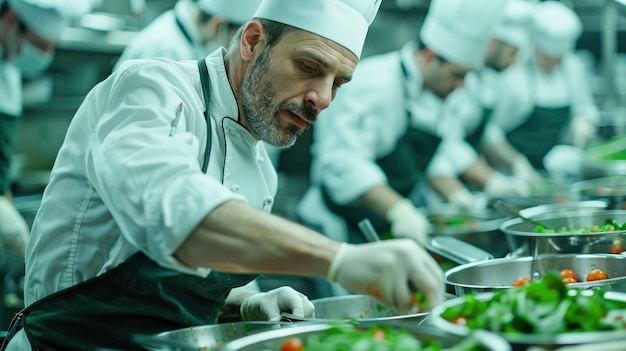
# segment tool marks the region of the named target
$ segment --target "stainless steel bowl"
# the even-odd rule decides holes
[[[514,350],[525,350],[532,346],[539,346],[543,349],[551,350],[561,346],[586,344],[590,345],[589,350],[592,350],[591,345],[601,342],[612,341],[617,340],[622,341],[626,341],[626,332],[623,330],[613,330],[611,331],[585,332],[551,334],[511,334],[495,332],[497,335],[501,336],[511,343]],[[449,300],[435,307],[423,325],[427,325],[442,329],[457,335],[466,335],[472,331],[465,326],[456,325],[446,320],[441,315],[446,309],[453,306],[457,306],[465,302],[465,297],[458,298]],[[626,294],[618,292],[607,292],[604,299],[626,302]],[[493,296],[495,292],[483,292],[476,295],[476,299],[484,301],[490,300]]]
[[[486,251],[496,257],[504,257],[508,252],[505,236],[499,229],[502,223],[510,217],[505,213],[495,210],[486,208],[482,209],[475,209],[470,211],[451,205],[442,205],[429,208],[423,210],[433,227],[432,236],[436,237],[441,236],[453,237],[466,242]]]
[[[572,184],[572,191],[578,194],[579,198],[582,200],[599,200],[607,202],[607,207],[610,209],[626,209],[626,169],[621,175],[606,177],[585,180]]]
[[[320,335],[334,326],[334,324],[320,323],[314,324],[305,324],[292,328],[270,331],[238,339],[224,346],[223,351],[276,351],[280,350],[282,343],[289,338],[305,338],[314,335]],[[418,339],[423,342],[438,341],[444,347],[451,347],[459,343],[466,336],[454,334],[444,330],[425,326],[417,326],[414,324],[389,324],[392,322],[382,323],[382,322],[375,325],[406,329]],[[493,333],[482,331],[476,331],[473,336],[484,350],[491,351],[507,351],[511,350],[510,344],[501,337]]]
[[[626,231],[620,231],[589,233],[570,233],[566,234],[552,233],[536,233],[534,225],[526,222],[520,218],[509,219],[501,225],[501,230],[505,233],[510,250],[518,256],[529,256],[537,244],[538,254],[561,253],[597,253],[604,254],[611,253],[611,245],[615,239],[626,243]],[[613,219],[622,225],[626,220],[626,210],[600,210],[587,213],[578,213],[562,215],[556,214],[541,216],[541,222],[550,228],[581,228],[594,225],[603,225],[606,219]]]
[[[327,322],[338,321],[354,321],[358,323],[378,322],[396,320],[419,322],[427,316],[429,312],[423,312],[411,314],[399,314],[392,308],[382,304],[372,297],[365,295],[354,294],[354,295],[337,296],[310,300],[315,307],[315,318],[293,316],[289,314],[283,314],[283,318],[293,321]],[[457,297],[447,293],[445,297],[447,299]]]
[[[604,287],[603,289],[626,292],[626,256],[607,254],[565,254],[561,255],[553,254],[538,257],[535,264],[535,270],[542,276],[551,271],[560,271],[564,269],[572,269],[580,282],[568,285],[571,287],[586,288]],[[533,278],[531,271],[532,257],[518,257],[516,258],[503,258],[467,264],[452,268],[445,273],[445,282],[454,288],[456,295],[461,296],[471,291],[476,292],[487,292],[495,290],[513,288],[512,283],[519,277]],[[610,279],[598,281],[586,282],[587,273],[596,268],[606,272]]]
[[[519,211],[519,215],[529,218],[538,218],[548,215],[563,215],[582,214],[606,209],[608,205],[607,201],[595,200],[588,201],[578,201],[559,203],[540,205],[526,208]]]
[[[148,350],[154,351],[163,350],[219,350],[224,345],[229,342],[242,337],[265,331],[295,327],[295,323],[285,322],[254,322],[239,322],[200,326],[194,326],[160,333],[153,335],[143,335],[135,336],[135,341],[140,345]]]

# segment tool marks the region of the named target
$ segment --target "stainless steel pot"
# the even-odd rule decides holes
[[[238,339],[225,345],[222,351],[269,351],[280,350],[282,343],[289,338],[305,338],[314,335],[320,335],[333,327],[334,324],[320,323],[314,324],[305,324],[292,328],[269,331]],[[451,347],[459,343],[465,336],[454,334],[444,330],[425,326],[417,326],[414,324],[393,324],[390,322],[382,322],[375,324],[395,328],[401,328],[407,330],[418,339],[424,342],[437,341],[445,348]],[[505,340],[494,333],[483,331],[476,331],[473,336],[484,350],[491,351],[506,351],[511,350],[510,344]]]
[[[599,200],[607,202],[607,207],[610,209],[626,209],[626,174],[626,169],[621,175],[599,178],[585,180],[572,184],[572,191],[578,194],[579,198],[582,200]]]
[[[516,218],[505,221],[500,228],[504,232],[511,251],[517,256],[528,256],[536,245],[539,254],[560,253],[611,253],[611,245],[615,239],[626,243],[626,231],[601,232],[597,233],[573,233],[569,234],[549,233],[538,233],[534,231],[535,226],[524,221],[520,218]],[[577,213],[562,215],[556,214],[550,214],[540,217],[540,221],[550,228],[561,228],[566,227],[572,229],[604,224],[606,219],[613,219],[622,225],[626,220],[626,210],[602,210],[585,213]]]
[[[626,292],[626,256],[622,255],[602,254],[590,254],[586,255],[580,254],[551,254],[537,257],[534,269],[542,276],[549,271],[560,271],[564,269],[572,269],[576,275],[579,283],[570,284],[569,287],[586,288],[601,287],[608,290]],[[445,272],[445,280],[446,284],[453,287],[456,295],[461,296],[470,291],[479,292],[486,292],[501,289],[513,288],[512,283],[519,277],[533,278],[531,271],[531,265],[532,257],[518,257],[516,258],[503,258],[467,264],[455,267]],[[588,273],[594,269],[600,269],[609,275],[609,279],[589,282],[585,281]]]
[[[486,251],[496,257],[504,257],[508,252],[505,236],[499,229],[502,223],[509,218],[507,214],[491,209],[486,208],[482,209],[475,209],[471,211],[450,205],[442,205],[422,210],[433,226],[432,237],[452,237],[466,242]]]
[[[355,321],[359,323],[376,322],[395,320],[412,321],[418,322],[424,319],[428,314],[428,312],[423,312],[412,314],[398,314],[393,308],[383,305],[375,299],[366,295],[355,294],[351,295],[337,296],[310,300],[315,307],[315,317],[313,318],[294,316],[290,314],[283,313],[283,318],[293,321],[328,322],[335,321]],[[445,299],[457,297],[451,294],[446,294]]]
[[[564,333],[550,335],[548,334],[519,334],[495,333],[510,342],[514,350],[525,350],[532,346],[539,346],[545,349],[551,350],[560,346],[586,344],[590,345],[589,350],[597,350],[591,346],[599,342],[613,341],[615,340],[626,341],[626,332],[623,330],[613,330],[611,331]],[[472,331],[465,326],[455,325],[440,316],[447,308],[465,303],[465,297],[458,298],[449,300],[435,307],[423,324],[436,327],[457,335],[466,335]],[[607,292],[604,299],[626,302],[626,294],[618,292]],[[487,301],[493,297],[494,292],[479,293],[475,296],[478,300]]]
[[[148,350],[154,351],[163,350],[219,350],[228,342],[246,336],[265,331],[293,327],[295,323],[285,322],[258,322],[244,322],[224,323],[212,325],[196,326],[164,332],[153,335],[136,335],[134,339],[140,345]]]

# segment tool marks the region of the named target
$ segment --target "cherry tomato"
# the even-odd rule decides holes
[[[513,282],[512,286],[516,286],[517,287],[526,285],[531,283],[530,279],[526,277],[519,277]]]
[[[610,249],[610,253],[615,254],[619,254],[623,252],[624,251],[624,247],[623,242],[619,239],[615,239],[611,244]]]
[[[608,275],[603,271],[599,269],[593,269],[587,276],[587,281],[592,281],[603,280],[608,279]]]
[[[386,335],[384,330],[380,329],[375,329],[372,333],[372,338],[377,341],[382,341],[386,339]]]
[[[575,282],[576,281],[577,281],[576,273],[569,269],[564,269],[562,270],[561,270],[559,274],[560,274],[561,278],[565,279],[566,278],[573,278]]]
[[[562,280],[564,284],[572,284],[577,283],[577,280],[575,278],[567,277],[565,278],[562,279]]]
[[[467,324],[467,319],[465,317],[461,316],[456,316],[452,321],[453,324],[464,326]]]
[[[285,340],[282,345],[280,351],[303,351],[304,349],[304,345],[303,341],[299,338],[291,338],[286,340]]]

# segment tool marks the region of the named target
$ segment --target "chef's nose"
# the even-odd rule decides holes
[[[305,98],[306,102],[310,104],[315,110],[320,111],[326,109],[330,104],[332,100],[333,96],[333,81],[329,79],[330,80],[322,80],[316,83],[311,86],[306,94]]]

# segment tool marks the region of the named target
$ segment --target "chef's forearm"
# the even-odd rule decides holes
[[[428,179],[429,184],[441,195],[447,200],[450,200],[451,198],[457,191],[467,189],[456,177],[444,176],[441,177],[433,177]]]
[[[461,174],[461,178],[466,181],[474,184],[481,188],[484,188],[489,177],[493,173],[493,169],[487,165],[486,161],[482,158],[478,158],[472,165]]]
[[[482,154],[486,157],[487,161],[495,167],[501,169],[508,169],[512,167],[513,162],[520,153],[512,147],[507,141],[499,141],[501,142],[486,144],[481,149]]]
[[[303,226],[253,208],[240,201],[228,201],[211,211],[175,252],[175,256],[186,265],[193,267],[204,267],[226,272],[245,273],[264,273],[293,274],[325,277],[329,266],[339,247],[339,243]]]
[[[358,202],[380,215],[384,217],[389,209],[395,204],[404,199],[399,193],[387,185],[378,185],[371,188],[358,198]]]

